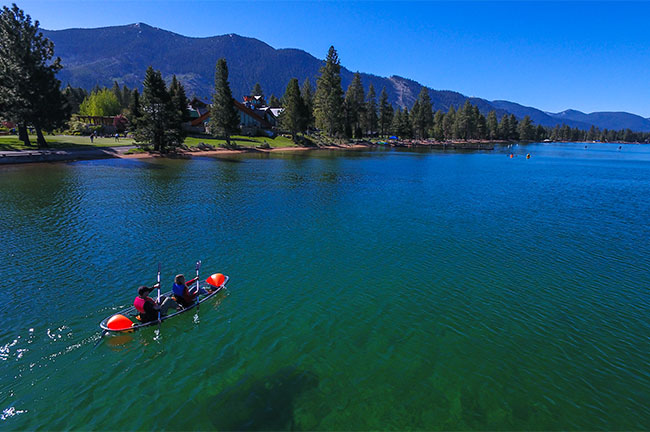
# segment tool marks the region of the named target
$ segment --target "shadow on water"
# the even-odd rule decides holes
[[[295,430],[294,413],[294,402],[302,394],[318,386],[319,382],[318,376],[311,372],[298,369],[294,367],[284,367],[273,374],[257,379],[250,377],[244,377],[239,382],[208,400],[205,409],[212,423],[217,430]]]

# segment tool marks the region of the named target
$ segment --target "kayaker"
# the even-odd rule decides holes
[[[170,307],[177,310],[181,307],[171,298],[168,298],[164,296],[161,296],[161,302],[160,306],[153,298],[149,297],[149,293],[155,288],[157,288],[157,284],[152,287],[142,286],[138,287],[138,295],[134,301],[134,305],[140,314],[140,320],[144,323],[158,320],[160,310],[160,316],[165,315]]]
[[[173,293],[176,300],[182,307],[187,307],[192,305],[199,294],[209,294],[204,288],[199,287],[198,291],[190,286],[196,282],[196,278],[186,282],[183,274],[179,274],[175,276],[173,287]]]

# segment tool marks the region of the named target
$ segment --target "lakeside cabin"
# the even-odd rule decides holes
[[[238,110],[240,117],[240,126],[244,134],[253,135],[260,131],[269,132],[277,126],[279,114],[282,112],[283,108],[272,108],[266,105],[266,102],[263,97],[259,96],[245,96],[243,102],[234,100],[234,106]],[[191,117],[190,124],[190,129],[199,132],[204,133],[209,132],[210,106],[197,98],[193,98],[189,103],[188,108]]]

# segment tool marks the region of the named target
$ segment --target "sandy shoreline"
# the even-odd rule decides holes
[[[51,162],[66,162],[78,160],[88,160],[114,158],[129,159],[172,158],[182,158],[220,156],[253,153],[274,153],[330,150],[357,150],[369,148],[369,145],[353,144],[353,145],[309,147],[293,147],[264,149],[254,148],[184,151],[171,154],[162,155],[158,153],[140,153],[126,154],[126,152],[135,147],[104,147],[81,149],[52,149],[12,151],[6,151],[0,152],[0,165]]]

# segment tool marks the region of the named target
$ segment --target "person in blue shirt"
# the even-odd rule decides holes
[[[183,274],[179,274],[175,276],[173,287],[173,293],[177,303],[184,307],[191,306],[195,301],[199,295],[210,293],[203,288],[199,287],[198,292],[196,288],[191,286],[196,282],[196,278],[186,282]]]

